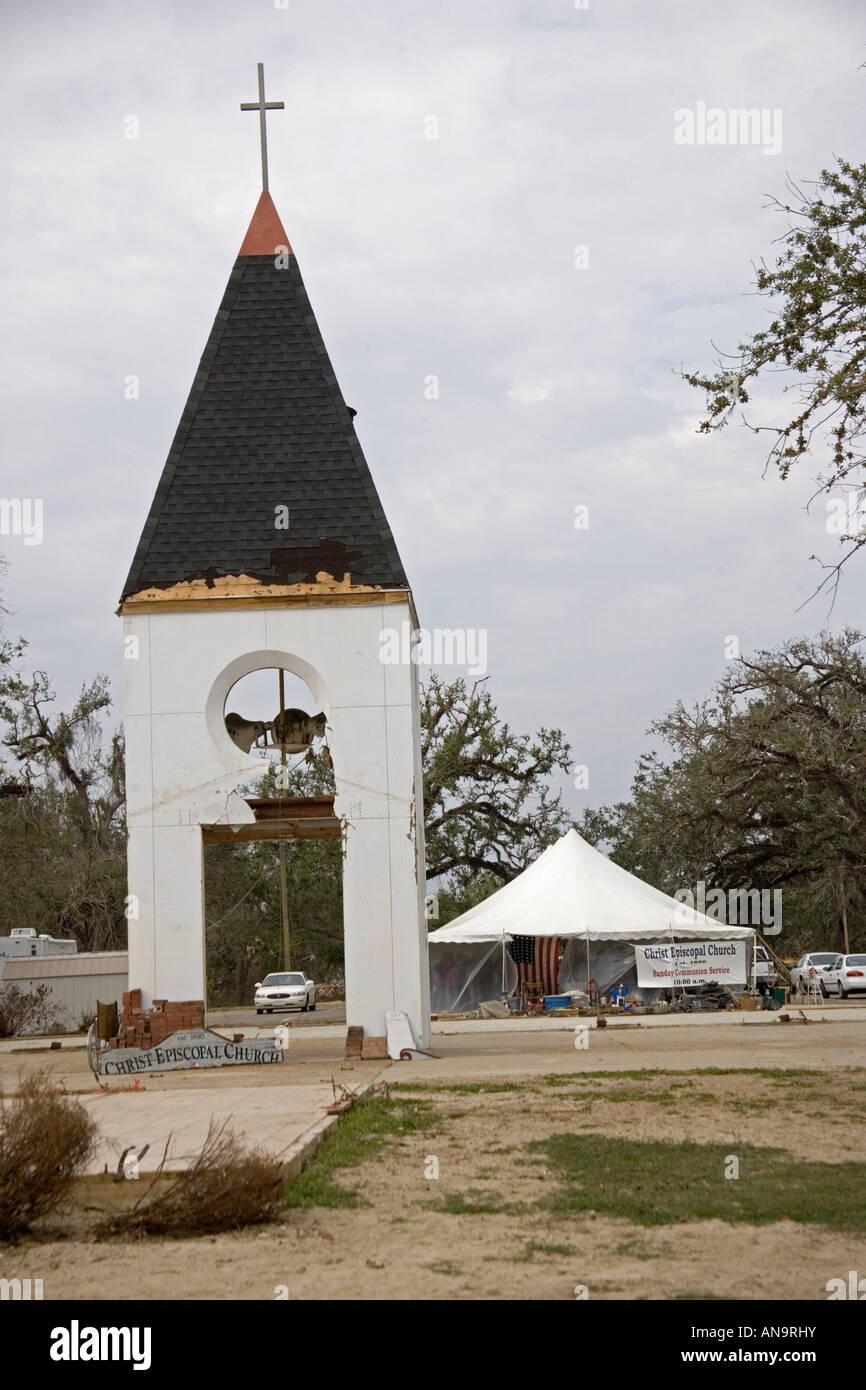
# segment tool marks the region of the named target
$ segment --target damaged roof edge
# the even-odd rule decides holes
[[[121,599],[190,582],[242,575],[265,586],[317,583],[317,575],[354,576],[358,589],[410,589],[399,552],[326,350],[294,255],[286,269],[278,269],[268,256],[239,257],[233,267],[143,527]],[[275,512],[285,512],[285,532],[275,518]],[[278,537],[295,545],[274,545]]]

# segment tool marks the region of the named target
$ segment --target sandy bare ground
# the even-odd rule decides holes
[[[426,1215],[405,1203],[400,1224],[380,1211],[297,1213],[287,1222],[254,1235],[129,1244],[48,1243],[11,1250],[0,1245],[0,1277],[43,1277],[45,1299],[93,1300],[228,1299],[271,1299],[286,1295],[293,1300],[575,1300],[577,1285],[586,1285],[590,1300],[666,1299],[720,1297],[742,1300],[824,1300],[827,1281],[864,1267],[864,1242],[785,1221],[768,1227],[732,1226],[719,1221],[646,1229],[604,1217],[556,1224],[530,1217]]]
[[[434,1104],[433,1128],[388,1140],[377,1158],[336,1173],[336,1182],[359,1190],[364,1206],[289,1211],[278,1225],[255,1232],[196,1240],[93,1243],[86,1233],[89,1216],[80,1209],[56,1220],[72,1234],[61,1240],[49,1230],[17,1247],[0,1246],[0,1277],[42,1277],[45,1298],[188,1298],[269,1299],[286,1289],[290,1299],[574,1299],[576,1286],[586,1286],[590,1299],[666,1299],[714,1296],[741,1299],[826,1299],[826,1281],[866,1267],[863,1237],[788,1221],[762,1226],[705,1221],[649,1228],[602,1214],[559,1217],[542,1210],[457,1215],[432,1209],[443,1194],[482,1194],[493,1205],[516,1202],[529,1206],[557,1185],[556,1175],[526,1145],[557,1132],[589,1132],[640,1139],[692,1140],[775,1146],[802,1158],[830,1162],[865,1158],[866,1068],[803,1071],[791,1076],[741,1075],[587,1076],[568,1067],[553,1086],[541,1076],[521,1076],[518,1090],[470,1090],[472,1076],[419,1083],[418,1096]],[[439,1160],[439,1180],[426,1178],[431,1155]],[[112,1199],[90,1188],[95,1205]],[[492,1089],[497,1083],[485,1069],[481,1082]],[[388,1077],[398,1081],[407,1073],[392,1067]]]

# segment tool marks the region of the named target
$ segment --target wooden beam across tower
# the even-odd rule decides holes
[[[334,796],[311,797],[248,798],[247,802],[256,816],[256,824],[235,826],[223,824],[202,827],[204,844],[238,843],[292,839],[340,839],[342,832],[342,822],[333,813]]]

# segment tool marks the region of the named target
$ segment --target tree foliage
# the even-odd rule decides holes
[[[794,374],[782,393],[793,392],[793,399],[775,423],[741,419],[753,432],[770,434],[767,463],[776,465],[783,479],[806,457],[818,455],[816,482],[819,496],[841,487],[861,496],[866,485],[863,435],[866,427],[866,164],[855,165],[838,158],[836,169],[826,169],[805,191],[789,180],[789,201],[772,200],[770,205],[787,217],[791,225],[781,239],[782,249],[772,265],[762,261],[756,271],[756,292],[769,300],[772,316],[769,325],[745,339],[714,373],[684,372],[684,380],[706,393],[707,415],[698,428],[705,433],[726,426],[737,408],[749,404],[750,390],[773,373]],[[840,539],[849,549],[828,578],[837,577],[844,560],[866,543],[866,528],[856,507],[850,510],[850,524],[840,528]]]
[[[117,949],[126,944],[123,739],[119,732],[105,736],[104,720],[111,704],[107,678],[100,676],[84,687],[70,712],[54,710],[56,698],[46,673],[38,671],[25,678],[20,669],[26,643],[0,643],[0,719],[4,728],[2,745],[14,761],[0,772],[0,854],[5,888],[0,903],[0,932],[28,924],[56,936],[74,936],[83,950]]]
[[[496,888],[516,877],[540,852],[567,831],[572,822],[550,780],[557,773],[570,771],[571,749],[559,730],[542,727],[533,735],[515,733],[499,714],[486,684],[477,680],[470,688],[462,678],[447,684],[434,674],[422,692],[421,714],[427,880],[449,877],[452,885],[467,891],[480,877]]]
[[[860,633],[849,631],[797,640],[737,661],[727,670],[708,699],[690,708],[679,702],[650,728],[672,750],[667,758],[654,751],[640,758],[629,801],[596,815],[593,838],[609,840],[616,861],[670,893],[703,879],[709,888],[783,888],[784,915],[797,945],[842,944],[841,920],[849,915],[854,934],[866,940],[866,670]]]

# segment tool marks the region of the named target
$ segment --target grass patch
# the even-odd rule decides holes
[[[536,1254],[564,1257],[570,1257],[573,1253],[573,1247],[565,1244],[553,1244],[538,1242],[527,1242],[522,1252],[514,1258],[515,1262],[532,1263]]]
[[[613,1103],[658,1104],[670,1107],[686,1101],[690,1106],[703,1105],[735,1105],[734,1101],[710,1092],[689,1090],[683,1094],[679,1087],[672,1086],[663,1090],[641,1090],[632,1086],[618,1087],[614,1084],[608,1089],[583,1089],[573,1090],[567,1095],[556,1096],[556,1099],[571,1100],[585,1109],[596,1103]],[[760,1102],[744,1101],[741,1105],[763,1109],[767,1103],[776,1105],[776,1101]]]
[[[649,1078],[678,1076],[678,1085],[692,1084],[675,1068],[639,1068],[613,1071],[607,1070],[583,1070],[557,1074],[547,1074],[537,1079],[546,1085],[572,1085],[576,1082],[593,1079],[616,1080],[620,1078],[643,1080]],[[729,1068],[707,1067],[688,1069],[688,1078],[704,1076],[759,1076],[796,1083],[802,1083],[805,1069],[795,1068],[771,1068],[751,1067]],[[813,1071],[808,1069],[809,1077],[838,1080],[838,1072]],[[848,1070],[862,1073],[864,1069],[859,1067]]]
[[[656,1248],[650,1246],[638,1238],[632,1238],[615,1245],[614,1254],[623,1257],[633,1258],[643,1261],[660,1258],[667,1256],[670,1252],[670,1245],[663,1244]]]
[[[592,1134],[559,1134],[528,1144],[529,1151],[542,1154],[563,1184],[555,1194],[539,1199],[538,1206],[564,1216],[592,1210],[626,1218],[638,1225],[649,1226],[707,1219],[764,1224],[785,1219],[849,1231],[866,1229],[866,1208],[862,1202],[866,1162],[829,1163],[796,1159],[783,1150],[740,1144],[698,1144],[691,1141],[637,1141]],[[740,1178],[724,1179],[725,1161],[733,1149],[740,1160]]]
[[[513,1082],[493,1082],[455,1083],[431,1083],[427,1084],[397,1083],[389,1087],[391,1092],[448,1092],[465,1095],[490,1093],[515,1092],[524,1089],[523,1083]]]
[[[296,1208],[327,1207],[357,1207],[364,1204],[357,1189],[334,1182],[334,1175],[338,1170],[354,1168],[376,1155],[390,1137],[402,1137],[432,1129],[439,1117],[429,1101],[386,1095],[359,1100],[340,1120],[339,1124],[325,1135],[310,1162],[285,1192],[285,1206]]]
[[[499,1194],[475,1188],[468,1188],[465,1193],[449,1193],[429,1204],[431,1209],[440,1213],[456,1215],[503,1214],[522,1215],[530,1209],[524,1203],[504,1202]]]
[[[574,1093],[574,1099],[583,1103],[607,1102],[618,1103],[624,1102],[641,1103],[646,1102],[651,1103],[672,1104],[683,1098],[671,1094],[671,1090],[663,1091],[642,1091],[632,1088],[605,1090],[579,1091]],[[716,1101],[715,1097],[710,1096],[709,1099]],[[688,1097],[691,1101],[698,1097]]]

